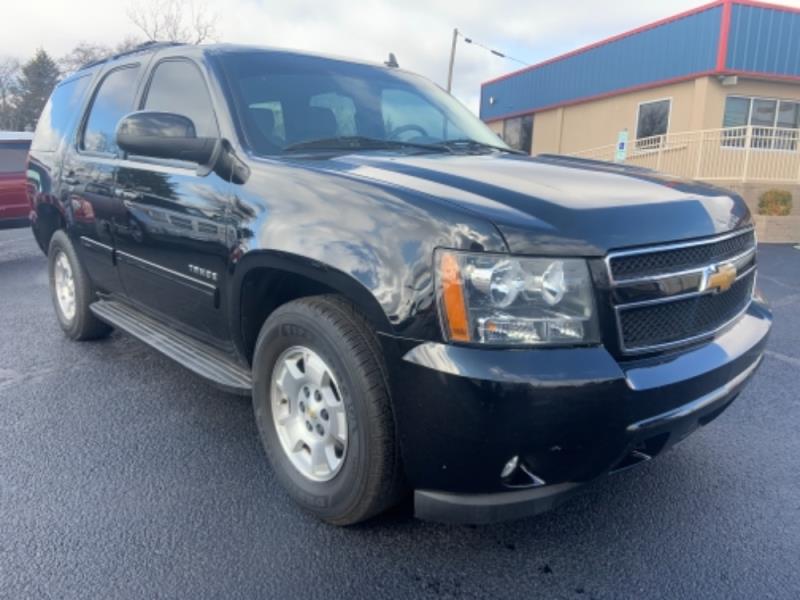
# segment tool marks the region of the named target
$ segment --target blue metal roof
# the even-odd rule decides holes
[[[746,5],[734,4],[732,8],[726,64],[726,68],[737,72],[791,76],[800,76],[800,13],[780,9],[761,5]]]
[[[487,121],[578,102],[640,88],[653,87],[671,82],[690,79],[704,74],[731,73],[794,76],[800,77],[800,10],[749,0],[721,0],[615,37],[485,83],[481,91],[480,116]]]

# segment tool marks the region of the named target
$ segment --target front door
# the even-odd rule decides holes
[[[235,237],[226,224],[230,189],[229,183],[214,173],[198,175],[198,164],[182,161],[154,159],[130,155],[120,162],[114,192],[125,212],[125,224],[116,229],[117,256],[118,266],[127,296],[141,307],[166,319],[175,326],[209,343],[222,346],[229,337],[222,296],[219,291],[226,277],[229,241]],[[177,113],[192,119],[198,137],[219,137],[219,132],[213,107],[205,80],[198,66],[187,59],[170,58],[157,63],[153,69],[140,108],[144,110]]]

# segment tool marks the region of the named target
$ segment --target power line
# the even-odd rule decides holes
[[[529,66],[529,63],[516,58],[498,50],[489,47],[466,36],[456,28],[453,31],[452,43],[448,68],[447,87],[447,91],[450,92],[452,88],[452,83],[455,55],[458,37],[461,36],[465,43],[477,46],[485,50],[498,57],[513,61],[525,66]]]
[[[485,45],[475,41],[471,38],[465,36],[459,32],[459,33],[466,43],[472,44],[480,47],[499,57],[514,61],[525,66],[529,66],[529,63],[526,62],[499,51],[491,48]]]

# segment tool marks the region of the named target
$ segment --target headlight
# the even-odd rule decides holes
[[[445,335],[450,341],[512,346],[598,343],[599,339],[590,275],[585,260],[569,258],[526,258],[504,255],[437,250],[435,255],[437,294],[440,318]]]

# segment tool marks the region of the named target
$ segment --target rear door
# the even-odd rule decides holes
[[[120,151],[115,142],[115,130],[120,119],[132,110],[142,69],[138,62],[114,67],[101,78],[79,131],[77,142],[66,152],[61,172],[60,185],[69,214],[69,231],[96,287],[105,292],[122,293],[122,287],[113,258],[115,231],[126,227],[126,216],[113,191]]]
[[[227,223],[230,184],[215,173],[198,174],[198,165],[192,162],[157,159],[130,155],[121,160],[114,193],[120,198],[126,226],[116,230],[118,265],[127,296],[142,307],[169,321],[176,327],[217,346],[224,346],[229,336],[220,290],[227,276],[229,240],[235,238]],[[153,66],[138,108],[144,110],[175,113],[191,118],[199,137],[219,137],[219,130],[212,100],[204,74],[199,65],[187,58],[173,57],[160,60]]]

